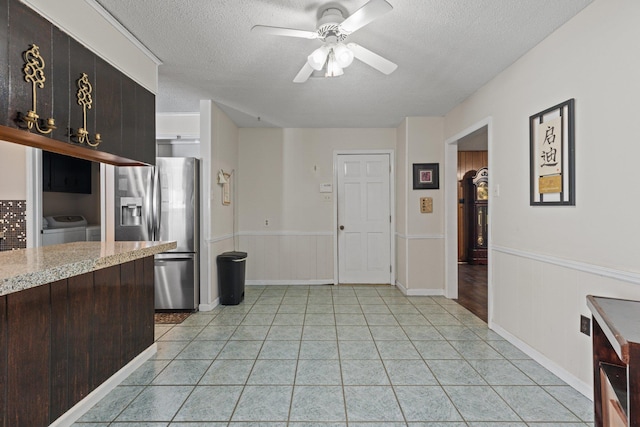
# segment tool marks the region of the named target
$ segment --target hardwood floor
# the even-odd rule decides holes
[[[488,318],[487,309],[488,300],[487,293],[487,265],[480,265],[458,264],[458,297],[457,302],[464,307],[486,322]]]

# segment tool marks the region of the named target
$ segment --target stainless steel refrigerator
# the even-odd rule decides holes
[[[116,167],[115,176],[115,239],[119,241],[177,241],[177,248],[155,256],[155,310],[193,310],[198,307],[199,299],[199,161],[195,158],[157,158],[156,167]]]

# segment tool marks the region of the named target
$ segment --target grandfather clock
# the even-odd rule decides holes
[[[487,264],[488,228],[488,168],[485,167],[478,170],[468,186],[468,192],[465,196],[468,229],[469,231],[467,240],[468,254],[468,262],[471,264]]]

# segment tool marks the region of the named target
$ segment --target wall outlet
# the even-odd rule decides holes
[[[331,193],[323,193],[322,196],[322,200],[325,201],[331,201],[332,199]]]
[[[264,227],[269,227],[270,222],[269,219],[265,219],[264,222]]]
[[[580,332],[588,336],[592,335],[591,334],[591,319],[585,316],[581,315],[580,318]]]

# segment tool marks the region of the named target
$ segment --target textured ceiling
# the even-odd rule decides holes
[[[393,10],[348,37],[347,42],[355,42],[398,64],[398,70],[387,76],[356,60],[339,78],[313,77],[301,84],[292,82],[309,54],[321,44],[318,40],[256,35],[249,30],[257,24],[315,31],[318,14],[328,6],[338,6],[349,15],[365,4],[367,0],[344,0],[336,3],[308,0],[102,0],[96,0],[163,62],[159,69],[158,112],[198,112],[200,99],[213,99],[239,127],[395,127],[407,116],[442,116],[511,64],[586,6],[592,0],[386,0],[393,6]]]

